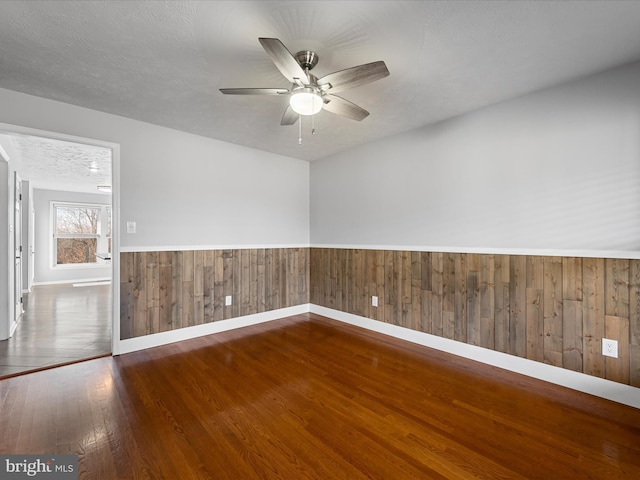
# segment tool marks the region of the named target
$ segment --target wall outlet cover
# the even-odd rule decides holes
[[[618,341],[604,338],[602,340],[602,354],[609,357],[618,358]]]
[[[227,295],[226,297],[225,295],[225,306],[228,306],[232,305],[232,297],[231,295]]]
[[[378,297],[376,296],[372,296],[372,306],[377,307],[378,307]]]

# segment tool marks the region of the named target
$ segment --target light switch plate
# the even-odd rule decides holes
[[[378,307],[378,297],[376,296],[372,296],[372,306],[377,307]]]
[[[228,306],[232,305],[232,297],[231,295],[227,295],[226,297],[225,295],[225,306]]]
[[[126,225],[126,229],[128,234],[135,234],[136,232],[136,222],[134,221],[127,221]]]

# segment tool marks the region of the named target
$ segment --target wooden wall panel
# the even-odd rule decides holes
[[[640,345],[640,260],[631,260],[630,265],[629,287],[630,301],[630,323],[631,345]]]
[[[543,257],[544,271],[544,286],[543,290],[544,302],[544,362],[556,366],[562,366],[562,350],[563,346],[562,342],[563,326],[562,322],[563,318],[562,311],[562,259],[558,257]]]
[[[607,282],[605,284],[605,315],[617,316],[623,318],[629,318],[629,260],[619,259],[606,259],[605,262]]]
[[[196,251],[150,252],[121,252],[121,313],[120,322],[121,339],[135,337],[292,306],[309,303],[309,249],[303,248],[286,249],[247,249]],[[224,297],[231,294],[234,303],[230,306],[225,306]]]
[[[509,283],[510,305],[510,334],[509,338],[510,342],[509,353],[522,357],[526,357],[526,320],[525,316],[526,310],[526,276],[527,268],[526,257],[514,255],[510,257],[510,276]]]
[[[544,361],[544,325],[543,288],[526,288],[525,295],[525,301],[526,305],[525,309],[526,329],[526,358],[542,362]]]
[[[562,321],[563,329],[562,337],[563,345],[562,356],[563,354],[562,367],[576,371],[583,372],[583,330],[582,305],[583,295],[582,260],[579,258],[562,258],[562,287],[563,317]]]
[[[630,283],[630,367],[630,384],[640,388],[640,260],[631,260],[630,265],[630,275],[629,279]]]
[[[640,345],[635,345],[633,344],[629,346],[630,350],[630,384],[636,387],[640,387]]]
[[[443,311],[444,289],[444,253],[431,253],[431,275],[430,290],[422,290],[431,294],[430,300],[431,320],[430,327],[424,331],[442,337],[446,337],[443,330]],[[423,312],[427,311],[429,307],[423,303]],[[423,274],[428,275],[424,269]]]
[[[605,259],[584,258],[583,263],[583,305],[582,309],[583,317],[583,373],[603,378],[605,377],[605,358],[601,353],[601,340],[604,336],[604,318],[605,302],[604,298],[605,284]]]
[[[311,303],[332,308],[447,338],[453,339],[623,383],[640,386],[640,260],[452,253],[311,248],[309,258]],[[602,337],[619,341],[619,359],[604,357],[601,352]],[[379,307],[371,307],[371,298],[377,292]]]
[[[480,340],[479,345],[483,347],[493,349],[495,346],[495,326],[494,322],[495,308],[495,264],[493,255],[481,255],[479,261],[480,275],[479,279],[480,283]]]
[[[509,286],[510,276],[509,269],[510,265],[509,256],[505,255],[495,255],[494,260],[495,284],[495,307],[496,309],[494,319],[495,343],[495,349],[500,352],[509,353],[510,339],[509,341],[510,329],[510,303]]]
[[[629,383],[630,379],[629,340],[629,322],[627,318],[608,315],[605,315],[605,338],[618,339],[618,358],[605,357],[606,375],[607,379],[623,383]]]

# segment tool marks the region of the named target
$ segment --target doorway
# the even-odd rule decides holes
[[[13,231],[10,251],[14,265],[8,293],[12,298],[9,315],[14,323],[6,328],[9,338],[0,341],[0,377],[111,354],[118,345],[119,325],[115,320],[118,291],[112,287],[118,284],[117,187],[118,146],[110,143],[0,124],[0,142],[9,158],[9,167],[13,174],[11,189],[14,214],[9,226]],[[69,215],[77,215],[71,222]]]
[[[23,299],[22,292],[23,288],[22,273],[22,254],[23,250],[22,231],[22,181],[17,170],[14,174],[14,247],[15,254],[14,265],[14,321],[17,322],[24,311],[23,308]]]

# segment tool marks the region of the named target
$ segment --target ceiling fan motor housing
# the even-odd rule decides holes
[[[296,61],[300,64],[303,69],[312,70],[317,64],[319,60],[319,56],[313,51],[306,50],[295,53],[295,57]]]

